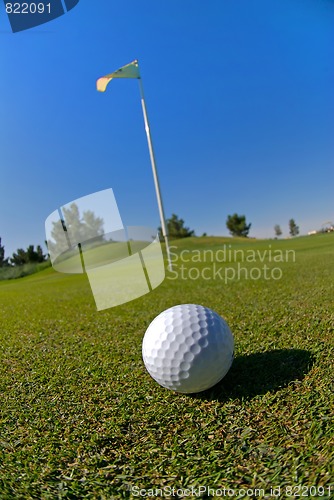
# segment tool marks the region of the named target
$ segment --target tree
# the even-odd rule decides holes
[[[171,218],[167,219],[167,222],[166,220],[168,234],[170,238],[181,238],[194,236],[195,234],[194,230],[190,230],[190,229],[184,226],[184,220],[179,218],[176,214],[172,214]],[[162,230],[160,226],[158,229],[160,239],[163,239]]]
[[[43,251],[40,245],[37,246],[36,250],[34,249],[34,245],[29,245],[26,251],[21,248],[14,252],[10,259],[11,265],[18,266],[23,265],[29,263],[40,263],[45,261],[47,257],[43,253]]]
[[[274,227],[274,229],[276,237],[278,237],[282,235],[282,231],[280,225],[276,224]]]
[[[5,259],[5,247],[1,245],[1,237],[0,239],[0,268],[3,267],[8,266],[8,259],[9,258]]]
[[[104,233],[103,227],[104,223],[103,219],[95,216],[94,212],[88,210],[83,212],[82,217],[80,214],[79,209],[76,203],[72,203],[69,208],[62,208],[64,219],[56,222],[52,222],[53,226],[51,233],[52,240],[47,240],[47,245],[49,252],[59,255],[69,249],[70,242],[81,243],[98,237],[102,237]],[[69,237],[67,240],[67,234]]]
[[[11,264],[15,266],[20,266],[25,264],[28,263],[28,259],[27,254],[24,250],[24,249],[21,248],[17,250],[15,254],[15,251],[10,259]]]
[[[299,228],[296,224],[294,220],[295,219],[290,219],[289,222],[289,232],[292,237],[297,236],[299,233]]]
[[[247,237],[251,226],[250,222],[247,226],[246,221],[246,216],[244,215],[239,215],[236,213],[232,214],[234,215],[228,215],[227,222],[226,220],[226,225],[230,232],[231,236],[236,236]]]
[[[30,245],[27,250],[26,252],[27,254],[28,262],[31,263],[35,262],[38,263],[44,262],[46,260],[46,256],[43,253],[43,251],[40,245],[37,246],[36,251],[34,250],[34,246],[32,245]]]

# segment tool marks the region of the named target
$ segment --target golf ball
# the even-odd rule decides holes
[[[226,321],[211,309],[200,305],[188,304],[173,306],[159,314],[151,323],[145,333],[142,346],[142,354],[145,367],[154,380],[164,387],[182,393],[193,393],[203,391],[213,386],[225,376],[231,366],[233,360],[234,344],[233,336]]]

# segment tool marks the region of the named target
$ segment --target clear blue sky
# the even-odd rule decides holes
[[[20,247],[44,242],[44,220],[56,208],[81,196],[113,187],[124,222],[128,225],[160,225],[139,97],[138,83],[134,80],[114,80],[103,95],[94,90],[96,79],[138,58],[144,85],[153,139],[167,218],[175,211],[199,235],[204,232],[215,235],[228,234],[225,223],[228,214],[236,212],[247,215],[247,222],[252,222],[251,237],[272,237],[277,222],[288,235],[288,220],[293,216],[303,233],[320,227],[322,222],[334,219],[333,193],[334,125],[334,0],[101,0],[95,1],[81,0],[77,7],[65,15],[38,28],[12,34],[2,4],[0,11],[0,127],[0,232],[7,256]]]

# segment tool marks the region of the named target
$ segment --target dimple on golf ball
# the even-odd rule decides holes
[[[200,392],[210,388],[220,381],[226,374],[230,368],[233,361],[234,341],[230,328],[224,319],[211,309],[196,304],[183,304],[169,308],[158,315],[151,323],[145,333],[142,346],[142,354],[145,367],[154,380],[164,387],[182,393],[191,393]]]

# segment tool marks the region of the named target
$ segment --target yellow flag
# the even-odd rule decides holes
[[[97,80],[97,90],[101,92],[105,91],[108,84],[113,78],[140,78],[139,68],[137,59],[112,73],[102,77]]]

